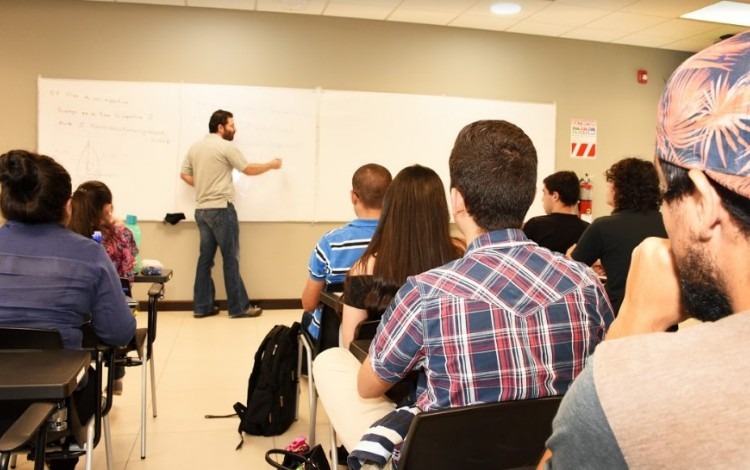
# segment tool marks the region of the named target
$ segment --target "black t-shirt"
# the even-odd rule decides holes
[[[568,249],[577,242],[583,233],[589,225],[589,223],[580,219],[577,215],[571,214],[553,213],[543,216],[535,217],[527,221],[523,228],[523,230],[527,237],[541,246],[557,252],[565,254]]]
[[[596,219],[584,233],[581,237],[575,249],[571,254],[573,259],[589,265],[600,259],[608,277],[605,287],[614,311],[616,315],[622,303],[633,249],[647,237],[668,237],[663,223],[661,213],[655,210],[645,211],[624,210],[614,214]]]
[[[352,307],[364,310],[367,310],[365,303],[365,299],[368,293],[372,290],[374,283],[374,279],[372,275],[352,275],[347,277],[342,296],[343,303]],[[382,316],[383,312],[376,313],[372,312],[368,312],[368,316],[367,321],[379,319]]]

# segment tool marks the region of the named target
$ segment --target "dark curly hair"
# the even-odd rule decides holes
[[[657,172],[652,162],[636,158],[625,158],[612,165],[604,174],[606,181],[613,183],[614,195],[614,213],[624,210],[634,210],[638,211],[659,210],[662,198],[659,188],[659,181]]]

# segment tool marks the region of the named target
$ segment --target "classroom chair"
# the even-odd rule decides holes
[[[558,396],[527,400],[482,404],[450,409],[425,412],[416,415],[410,427],[402,448],[399,463],[399,470],[448,470],[476,468],[510,469],[525,468],[535,468],[545,449],[545,443],[552,431],[552,422],[562,398]]]
[[[47,420],[58,408],[57,404],[43,403],[36,403],[28,407],[21,416],[0,438],[0,468],[15,467],[15,458],[18,453],[29,452],[33,447],[35,454],[35,468],[44,468],[44,458],[61,458],[85,455],[85,469],[91,470],[93,461],[93,450],[100,440],[103,423],[104,428],[107,469],[112,470],[112,461],[111,440],[108,414],[112,405],[112,396],[103,394],[105,364],[112,364],[115,348],[100,344],[93,336],[91,328],[84,328],[84,341],[83,348],[91,352],[94,365],[94,372],[87,380],[94,380],[97,394],[94,414],[88,423],[81,423],[79,428],[74,406],[67,402],[68,424],[65,436],[73,436],[78,444],[64,448],[46,443],[46,432]],[[10,327],[0,327],[0,344],[3,349],[64,349],[60,333],[56,330]],[[114,380],[113,368],[108,366],[107,385],[111,390]]]
[[[153,283],[148,292],[147,328],[137,328],[133,339],[127,347],[115,358],[115,365],[123,367],[141,367],[141,422],[140,445],[140,459],[146,459],[146,430],[147,398],[147,362],[150,373],[152,416],[157,418],[157,408],[155,378],[155,371],[153,345],[156,339],[158,310],[158,300],[163,298],[164,288],[163,283]]]
[[[307,369],[308,386],[309,416],[310,421],[309,425],[308,442],[311,447],[315,444],[315,433],[317,406],[317,395],[312,374],[312,363],[317,354],[329,348],[339,346],[339,332],[341,323],[340,314],[336,312],[334,308],[321,302],[322,311],[318,339],[313,339],[305,328],[301,328],[298,337],[298,348],[297,377],[302,377],[303,362]],[[344,284],[331,284],[325,289],[329,292],[341,292]],[[299,400],[297,400],[296,420],[299,415]],[[300,386],[298,380],[297,387],[297,398],[300,394]]]

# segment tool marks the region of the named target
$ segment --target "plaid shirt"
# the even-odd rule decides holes
[[[510,229],[486,233],[472,242],[463,258],[408,279],[384,315],[369,352],[373,369],[380,378],[391,383],[398,381],[415,368],[423,368],[426,379],[418,391],[417,406],[424,411],[462,406],[476,403],[518,400],[565,394],[573,379],[582,371],[586,359],[601,340],[614,317],[602,286],[593,272],[586,266],[540,247],[526,238],[521,230]]]

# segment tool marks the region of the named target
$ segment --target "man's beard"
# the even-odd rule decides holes
[[[690,248],[686,256],[681,262],[677,262],[680,282],[680,293],[682,306],[690,316],[701,321],[716,321],[733,314],[730,300],[725,288],[723,277],[699,250]]]
[[[234,133],[231,133],[227,131],[226,131],[222,134],[222,138],[227,141],[233,141]]]

